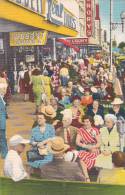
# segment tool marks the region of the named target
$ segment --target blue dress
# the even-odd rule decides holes
[[[43,133],[41,133],[40,128],[41,127],[37,126],[36,127],[32,129],[31,138],[31,143],[34,142],[41,142],[49,138],[51,138],[55,137],[55,130],[53,126],[49,124],[46,124],[45,132]],[[49,153],[47,156],[46,154],[43,160],[38,160],[33,162],[29,162],[29,165],[34,168],[40,168],[44,165],[52,161],[53,159],[53,155]]]

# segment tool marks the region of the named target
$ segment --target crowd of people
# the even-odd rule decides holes
[[[125,172],[124,168],[125,164],[125,156],[124,152],[125,142],[124,138],[125,130],[125,118],[124,99],[120,82],[117,76],[117,72],[114,66],[113,73],[109,72],[108,62],[102,59],[95,62],[94,56],[86,57],[75,62],[74,63],[71,57],[66,60],[60,60],[56,62],[48,61],[47,60],[40,66],[35,66],[32,64],[25,65],[21,61],[19,70],[15,77],[13,70],[13,78],[17,78],[10,80],[3,71],[0,75],[0,110],[1,108],[0,123],[0,148],[2,156],[5,160],[4,167],[5,176],[11,177],[15,181],[19,181],[25,178],[33,177],[33,175],[36,175],[43,179],[70,180],[88,182],[92,181],[90,174],[93,170],[97,173],[95,175],[97,182],[104,183],[120,183],[125,184]],[[15,92],[24,95],[24,102],[30,101],[34,102],[36,106],[35,112],[36,116],[36,121],[32,125],[31,136],[28,141],[24,139],[19,135],[14,135],[7,144],[5,133],[6,110],[5,106],[8,101],[8,96],[10,97]],[[27,153],[27,173],[24,167],[20,155],[24,150],[26,144],[30,144],[31,148]]]

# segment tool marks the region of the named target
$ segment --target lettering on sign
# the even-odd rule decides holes
[[[40,45],[44,45],[46,44],[47,36],[47,31],[34,31],[30,32],[11,32],[10,35],[10,46],[27,46]]]
[[[42,15],[42,0],[7,0],[9,1],[19,5],[27,9],[37,13],[41,15]]]
[[[70,39],[71,38],[67,39],[72,45],[84,45],[88,44],[88,38],[72,38]]]
[[[72,29],[76,29],[77,25],[76,23],[76,19],[75,16],[74,16],[66,10],[63,4],[62,3],[58,3],[58,1],[54,0],[47,0],[47,19],[51,22],[55,24],[60,26],[61,25],[65,26]]]
[[[86,0],[86,35],[87,37],[91,37],[92,35],[92,25],[93,21],[92,20],[93,16],[92,5],[92,0]]]

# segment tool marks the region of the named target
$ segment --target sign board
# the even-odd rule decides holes
[[[88,44],[88,38],[68,38],[70,39],[66,39],[73,45],[79,45],[77,46],[81,45],[79,46],[84,45]]]
[[[45,45],[47,40],[47,33],[48,35],[47,31],[32,31],[28,32],[10,32],[10,46],[30,46],[41,45]]]
[[[92,4],[92,0],[86,0],[85,4],[86,8],[86,35],[87,37],[91,37],[92,35],[92,31],[93,27],[92,29],[93,19],[93,15]]]
[[[28,63],[36,61],[35,60],[35,56],[33,55],[26,55],[26,62]]]
[[[41,15],[42,15],[43,7],[43,1],[41,0],[7,0],[9,1],[23,7],[27,9],[37,13]]]
[[[46,8],[46,14],[47,20],[57,25],[61,26],[65,26],[72,29],[76,29],[77,27],[77,21],[74,15],[67,10],[62,3],[59,2],[55,0],[47,0],[46,5],[47,5]]]

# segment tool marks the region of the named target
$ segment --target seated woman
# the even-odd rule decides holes
[[[98,100],[94,100],[92,105],[88,106],[87,112],[87,116],[88,115],[92,117],[96,116],[94,115],[100,115],[103,119],[104,117],[104,107],[101,105],[100,105]]]
[[[49,124],[46,123],[46,119],[44,114],[42,113],[38,113],[37,115],[37,119],[38,125],[32,129],[31,138],[31,143],[33,146],[39,144],[40,144],[40,149],[41,147],[43,148],[47,148],[47,145],[54,136],[55,138],[55,130],[53,126]],[[53,159],[53,155],[48,152],[49,153],[43,156],[45,157],[41,160],[37,160],[32,162],[29,162],[29,165],[34,168],[40,168],[47,163],[52,161]]]
[[[105,127],[104,127],[100,129],[101,145],[101,154],[97,157],[95,166],[101,168],[113,169],[112,168],[112,163],[111,156],[114,151],[119,151],[120,149],[120,145],[119,136],[116,125],[117,118],[114,116],[116,115],[108,114],[105,117]]]
[[[118,151],[117,151],[113,153],[112,156],[113,169],[109,170],[110,169],[102,169],[99,174],[98,177],[97,182],[100,183],[107,184],[105,183],[110,184],[124,185],[125,183],[125,167],[124,169],[125,165],[125,153]]]
[[[81,119],[83,116],[84,115],[83,110],[80,104],[80,100],[82,100],[77,96],[73,98],[72,103],[71,112],[72,110],[72,126],[77,127],[75,128],[79,128],[83,125],[81,123]]]
[[[69,81],[67,86],[66,91],[67,96],[71,97],[72,96],[73,88],[73,82],[71,81]]]
[[[108,93],[106,89],[107,88],[107,84],[103,82],[102,82],[98,91],[99,95],[101,100],[106,100],[108,96]]]
[[[93,103],[93,99],[91,94],[90,96],[90,90],[91,89],[87,88],[85,90],[85,97],[84,95],[81,99],[81,105],[83,106],[87,106],[92,104]]]
[[[114,114],[117,118],[118,119],[121,117],[125,119],[125,111],[123,107],[121,106],[124,102],[119,98],[115,98],[113,102],[111,103],[112,105],[112,107],[109,111],[110,114]]]
[[[83,120],[83,127],[79,129],[77,134],[76,141],[76,145],[82,149],[79,152],[78,157],[80,158],[80,162],[86,178],[86,181],[90,181],[88,173],[88,170],[91,170],[92,167],[94,167],[96,159],[100,152],[99,150],[100,144],[100,138],[99,131],[98,129],[93,127],[93,124],[94,122],[91,117],[86,115],[87,116],[84,116],[82,120]]]
[[[68,144],[70,146],[70,150],[75,149],[76,149],[76,141],[77,129],[71,125],[72,121],[72,116],[70,115],[64,115],[62,121],[62,127],[58,128],[56,131],[56,135],[62,137],[64,140],[65,144]]]
[[[61,97],[59,101],[59,105],[60,104],[66,108],[69,106],[70,106],[71,102],[69,96],[66,95],[66,90],[64,87],[61,91]]]

